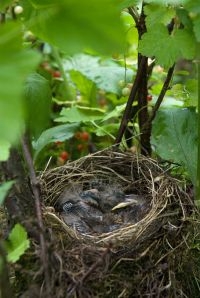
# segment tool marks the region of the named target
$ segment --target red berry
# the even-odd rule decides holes
[[[69,157],[69,155],[67,151],[62,151],[64,152],[61,152],[59,157],[63,159],[65,162]]]
[[[84,141],[88,141],[90,136],[89,137],[89,133],[87,132],[82,132],[81,135],[81,140]]]
[[[52,72],[52,76],[55,78],[60,78],[61,76],[61,75],[60,71],[56,70]]]
[[[152,99],[152,95],[147,95],[147,101],[151,101]]]

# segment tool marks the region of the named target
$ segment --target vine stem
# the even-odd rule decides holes
[[[196,183],[195,198],[196,204],[200,209],[200,54],[198,54],[196,64],[197,62],[197,70],[198,88],[198,146],[197,151],[198,149],[197,162],[197,172]],[[198,43],[197,46],[197,53],[199,53],[200,49],[200,43]]]
[[[124,133],[126,129],[128,122],[130,119],[132,105],[134,100],[136,96],[140,81],[142,77],[143,73],[143,68],[146,62],[146,57],[142,57],[137,72],[134,83],[125,108],[118,133],[118,134],[115,140],[115,144],[118,145],[119,145],[122,139]]]

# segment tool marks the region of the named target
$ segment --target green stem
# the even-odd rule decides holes
[[[199,208],[200,206],[200,56],[198,53],[197,61],[197,70],[198,88],[198,148],[197,165],[197,171],[196,188],[196,199],[195,197],[196,204]],[[198,48],[198,52],[199,54],[200,52],[200,43],[198,43],[197,50]]]
[[[66,92],[68,93],[68,82],[66,77],[66,73],[63,66],[62,59],[61,59],[59,50],[55,47],[52,47],[52,52],[55,59],[58,65],[59,69],[60,72],[64,81],[64,84]]]

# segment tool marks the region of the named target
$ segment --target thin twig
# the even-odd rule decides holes
[[[106,256],[109,254],[110,250],[110,246],[106,248],[102,254],[97,260],[98,261],[94,262],[88,270],[83,276],[80,280],[81,281],[76,282],[72,289],[71,288],[70,292],[67,297],[71,297],[71,295],[75,292],[78,287],[82,286],[83,282],[91,275],[100,263],[102,263]]]
[[[126,105],[123,116],[121,121],[120,126],[117,137],[116,136],[115,143],[117,145],[119,145],[122,139],[124,133],[126,129],[128,122],[130,118],[131,110],[133,102],[136,96],[139,84],[143,74],[143,68],[146,62],[146,57],[142,57],[141,61],[139,65],[138,69],[133,86]]]
[[[152,110],[152,112],[150,116],[149,117],[148,122],[150,125],[156,116],[156,114],[163,100],[167,90],[168,90],[169,86],[169,85],[171,81],[175,66],[175,63],[173,66],[169,68],[166,79],[164,83],[160,93],[156,102]]]
[[[36,214],[38,222],[39,228],[40,237],[41,255],[41,261],[43,265],[45,281],[47,294],[50,288],[50,278],[48,270],[48,257],[46,245],[44,237],[44,228],[42,214],[41,206],[41,202],[39,186],[38,182],[34,168],[33,160],[30,152],[28,138],[25,134],[21,141],[24,157],[28,167],[29,174],[32,190],[34,196],[35,202]]]

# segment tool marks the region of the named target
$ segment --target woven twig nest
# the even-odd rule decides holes
[[[127,245],[134,246],[149,237],[156,232],[159,227],[168,224],[168,229],[173,229],[173,223],[170,227],[170,216],[173,220],[178,214],[183,221],[186,215],[185,204],[188,200],[187,194],[182,191],[177,181],[164,172],[164,170],[152,159],[126,153],[109,151],[103,151],[87,156],[58,168],[43,173],[41,177],[42,187],[45,200],[47,206],[55,206],[60,196],[68,185],[73,185],[75,189],[80,187],[84,189],[89,188],[90,181],[103,181],[103,183],[108,185],[115,183],[116,189],[121,188],[126,192],[141,195],[148,201],[149,209],[141,220],[134,224],[129,224],[109,233],[97,234],[89,236],[78,233],[67,226],[61,218],[58,220],[71,236],[81,240],[84,238],[87,243],[87,241],[102,245],[110,243],[117,247]],[[163,212],[167,209],[172,209],[167,215]],[[46,212],[47,216],[51,216],[51,212]],[[175,206],[179,209],[174,208]]]
[[[108,150],[104,150],[84,157],[60,167],[43,172],[40,176],[40,182],[42,187],[45,204],[44,217],[47,224],[52,232],[56,247],[59,252],[62,263],[67,269],[67,282],[60,282],[65,290],[53,294],[57,297],[73,297],[77,295],[81,297],[147,297],[181,297],[182,286],[175,277],[172,284],[170,272],[174,266],[178,268],[179,262],[175,255],[182,254],[186,246],[183,240],[188,237],[184,233],[187,220],[193,205],[187,193],[180,187],[180,183],[160,167],[156,161],[142,156]],[[108,185],[114,182],[118,186],[125,192],[132,193],[143,196],[148,203],[149,208],[136,223],[128,223],[120,228],[108,233],[84,235],[66,225],[62,218],[54,209],[61,195],[69,184],[84,190],[88,188],[91,182],[96,180]],[[175,290],[174,295],[168,294]],[[68,294],[65,296],[66,290]]]

